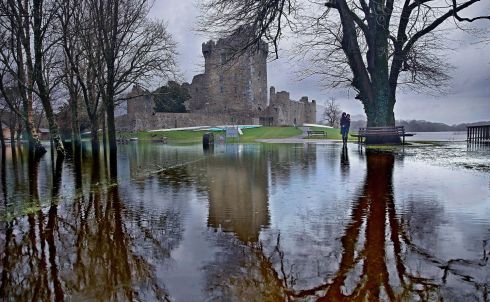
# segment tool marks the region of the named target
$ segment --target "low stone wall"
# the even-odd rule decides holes
[[[228,124],[258,124],[258,118],[243,117],[239,117],[231,115],[219,114],[193,113],[158,113],[152,114],[136,113],[130,116],[126,115],[122,116],[116,118],[116,130],[136,131],[158,129],[163,129],[187,127],[202,126],[214,126]]]

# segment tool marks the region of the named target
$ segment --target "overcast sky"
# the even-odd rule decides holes
[[[420,119],[451,124],[486,120],[490,120],[490,44],[474,44],[475,40],[463,33],[455,32],[451,34],[457,41],[455,42],[457,50],[446,53],[447,60],[457,68],[452,73],[453,78],[447,94],[443,96],[432,96],[405,90],[398,90],[395,111],[396,119]],[[190,83],[194,75],[203,72],[204,59],[201,52],[201,44],[210,39],[195,31],[197,19],[199,12],[195,5],[195,0],[156,0],[151,12],[152,17],[164,20],[167,24],[167,28],[178,44],[177,49],[179,53],[177,60],[180,72],[183,80]],[[331,97],[335,97],[343,110],[351,113],[351,115],[364,114],[362,106],[358,100],[354,99],[355,93],[352,89],[325,90],[317,79],[311,78],[301,81],[297,80],[295,67],[291,65],[286,51],[291,39],[287,37],[280,46],[279,59],[268,63],[268,86],[275,86],[277,91],[285,90],[290,92],[291,98],[297,100],[302,96],[307,96],[321,104]],[[484,20],[478,25],[485,29],[490,29],[490,21]],[[488,8],[488,3],[483,7],[475,8],[479,10]]]

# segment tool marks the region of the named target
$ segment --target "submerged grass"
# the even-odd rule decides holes
[[[34,198],[13,196],[9,197],[3,212],[0,212],[0,222],[9,222],[19,217],[35,214],[49,207],[53,204],[57,204],[61,201],[68,199],[60,196],[54,196],[39,198]],[[108,181],[102,181],[91,185],[88,191],[92,194],[97,194],[106,193],[113,188],[118,186],[118,182]],[[74,194],[70,196],[69,200],[76,200],[86,195],[88,192],[81,189],[77,189]]]

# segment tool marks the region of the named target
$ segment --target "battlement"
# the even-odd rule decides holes
[[[243,27],[238,30],[238,31],[231,35],[225,38],[221,38],[216,41],[210,40],[202,44],[202,52],[205,59],[211,57],[213,53],[225,54],[229,55],[231,54],[240,53],[249,42],[248,36],[248,29],[243,29]],[[253,55],[253,52],[257,52],[263,56],[267,57],[269,52],[268,44],[261,40],[258,45],[258,47],[251,47],[249,50],[249,55]]]

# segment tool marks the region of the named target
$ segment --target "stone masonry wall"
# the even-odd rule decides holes
[[[157,113],[153,114],[141,113],[135,113],[131,118],[127,115],[121,116],[116,118],[116,130],[136,131],[162,129],[202,126],[215,126],[231,124],[258,124],[258,118],[254,118],[249,116],[232,115],[224,114],[186,113]]]
[[[291,100],[288,92],[284,91],[276,92],[274,87],[270,87],[270,102],[268,107],[262,116],[261,120],[264,125],[272,126],[301,125],[305,123],[316,123],[316,105],[315,101],[309,102],[307,97],[303,97],[300,101]]]
[[[265,109],[267,105],[267,63],[268,47],[264,41],[258,49],[251,49],[248,53],[241,55],[236,54],[237,49],[241,49],[244,42],[244,37],[238,34],[215,41],[211,41],[202,44],[202,51],[205,61],[205,72],[194,77],[190,86],[191,99],[186,104],[187,110],[191,112],[202,111],[220,113],[232,111],[248,114],[257,113]]]

